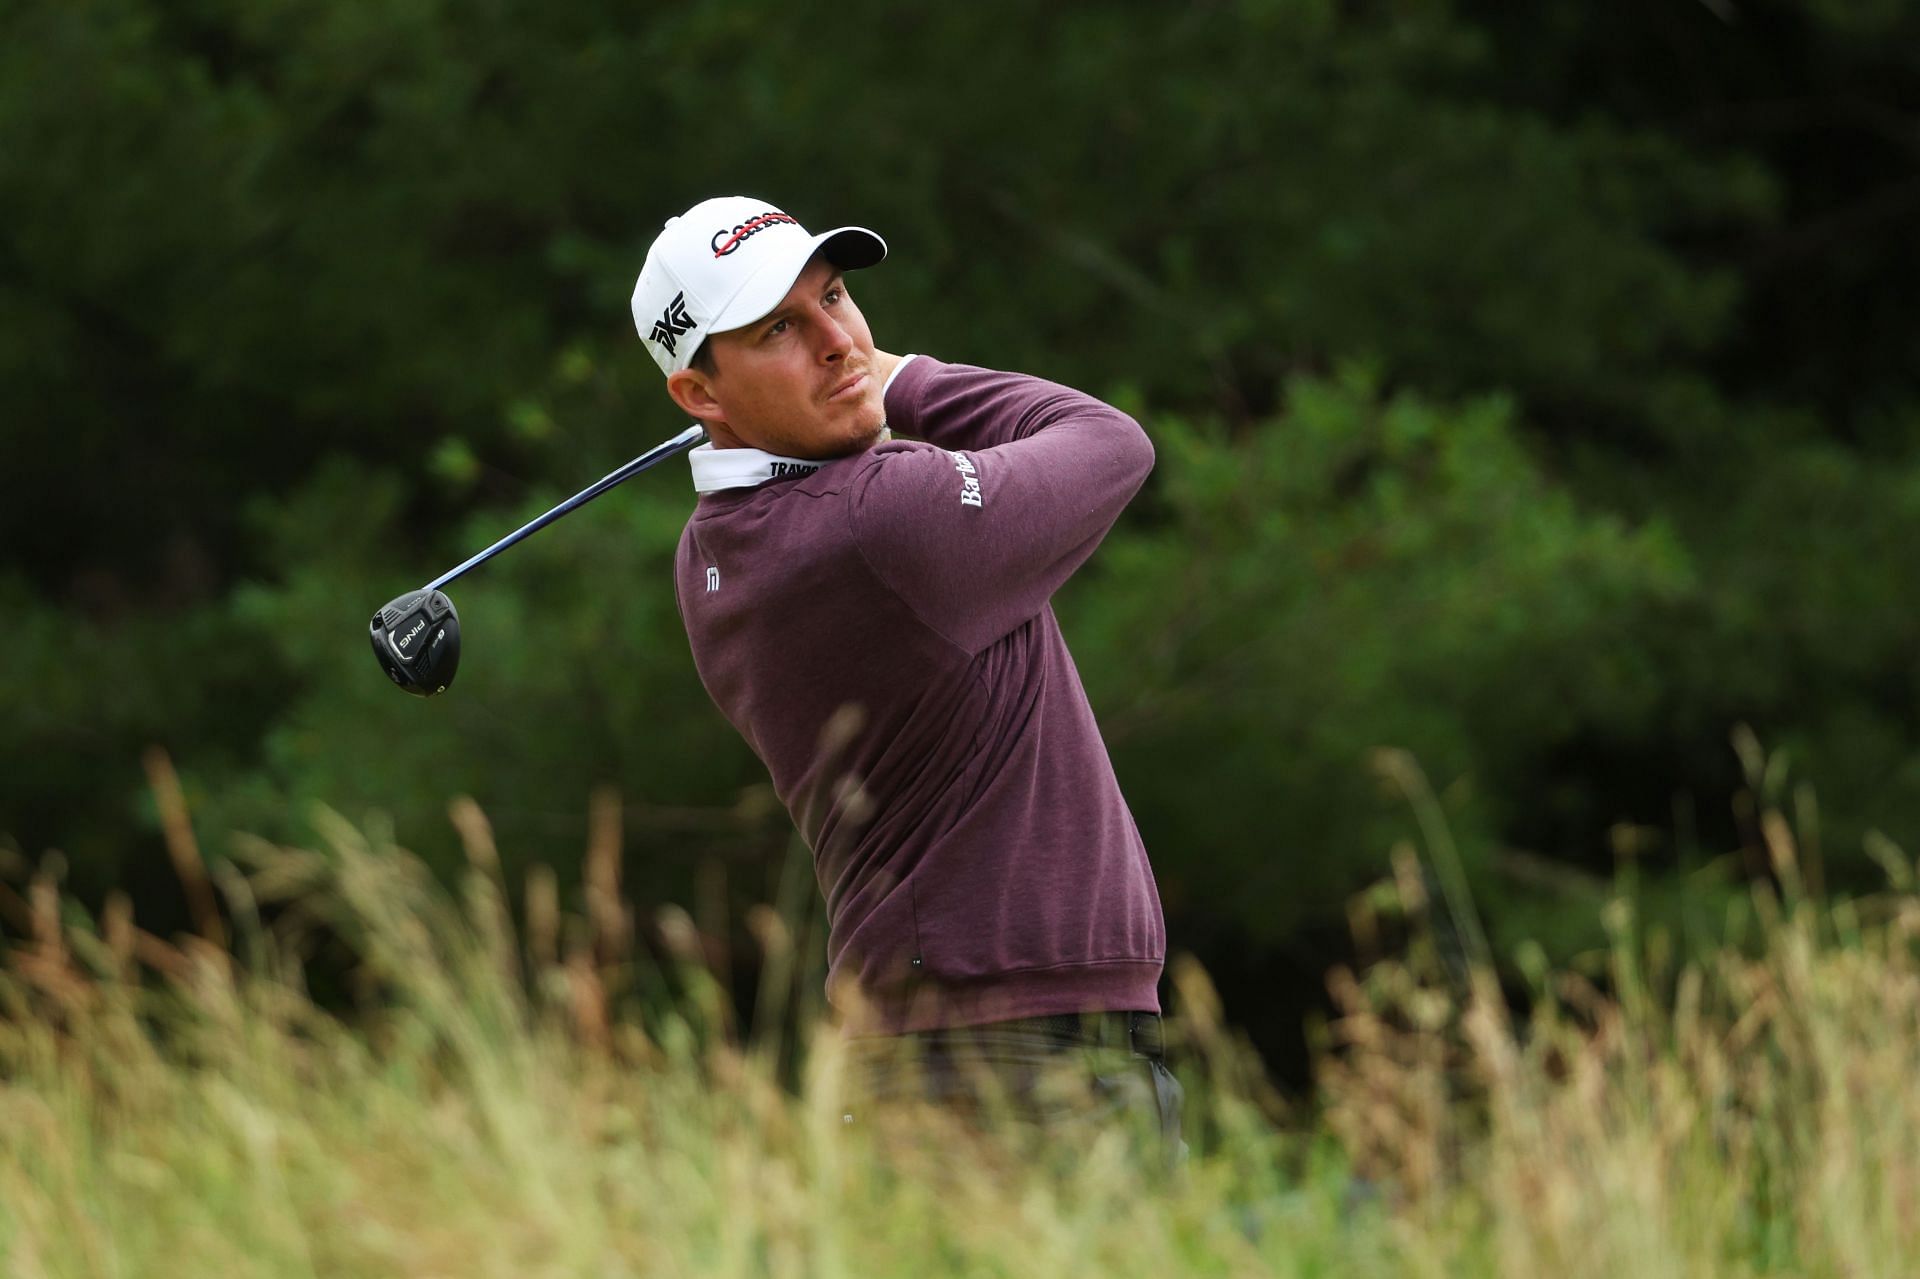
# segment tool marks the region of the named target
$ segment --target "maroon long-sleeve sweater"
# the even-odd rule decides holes
[[[677,549],[675,587],[697,670],[715,703],[767,766],[776,790],[813,853],[829,921],[827,992],[850,1034],[892,1033],[1065,1012],[1157,1010],[1166,932],[1153,874],[1048,598],[1091,553],[1152,468],[1153,448],[1134,420],[1097,400],[1045,380],[912,356],[900,366],[884,394],[888,426],[902,438],[824,464],[703,446],[691,455],[700,496]]]

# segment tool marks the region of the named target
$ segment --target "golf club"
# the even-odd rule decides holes
[[[419,589],[397,596],[375,613],[370,624],[370,642],[384,672],[401,689],[416,696],[429,697],[445,691],[454,677],[460,654],[459,618],[450,599],[439,589],[485,561],[617,485],[673,455],[701,442],[705,437],[703,426],[694,425],[631,461]]]

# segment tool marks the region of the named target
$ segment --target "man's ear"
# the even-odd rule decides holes
[[[701,370],[689,368],[672,373],[667,380],[668,393],[680,409],[691,417],[709,425],[723,417],[719,403],[713,394],[710,379]]]

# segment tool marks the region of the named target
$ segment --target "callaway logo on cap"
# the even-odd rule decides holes
[[[632,310],[638,332],[664,374],[687,368],[696,350],[709,334],[743,327],[765,316],[779,304],[817,249],[841,271],[873,266],[886,256],[886,244],[877,234],[860,227],[844,227],[812,236],[794,218],[764,201],[739,196],[708,199],[667,222],[650,248],[632,296]]]

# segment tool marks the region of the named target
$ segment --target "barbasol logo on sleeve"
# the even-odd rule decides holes
[[[975,466],[965,454],[955,451],[949,453],[962,480],[960,499],[961,504],[977,508],[983,507],[983,494]]]
[[[737,250],[747,239],[770,227],[782,224],[798,225],[797,219],[775,209],[770,209],[729,229],[724,227],[714,233],[709,242],[715,258],[725,257]]]

